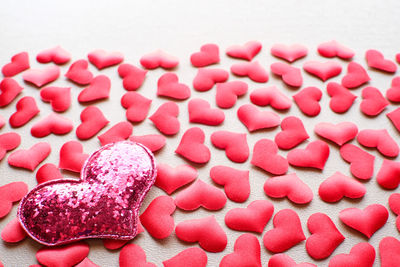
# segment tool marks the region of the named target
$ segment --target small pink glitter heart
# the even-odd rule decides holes
[[[63,244],[87,238],[132,239],[137,233],[138,216],[139,210],[145,196],[155,181],[156,174],[155,161],[151,152],[140,144],[128,141],[122,141],[104,146],[92,154],[85,163],[81,175],[81,180],[71,179],[63,179],[53,180],[39,185],[27,194],[21,202],[18,211],[18,217],[22,226],[32,238],[42,244],[51,246]]]

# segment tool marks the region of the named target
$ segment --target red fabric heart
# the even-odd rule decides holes
[[[266,225],[269,221],[272,216],[274,210],[274,206],[270,201],[266,200],[255,200],[250,203],[246,208],[235,208],[228,211],[225,216],[225,224],[231,229],[239,231],[249,231],[253,232],[262,233]]]
[[[358,147],[352,144],[344,144],[340,149],[340,154],[342,158],[346,161],[350,163],[350,170],[353,175],[358,178],[364,180],[369,179],[372,177],[374,170],[374,164],[375,156],[372,155]]]
[[[352,199],[356,198],[360,198],[364,196],[366,192],[366,189],[364,185],[356,180],[349,177],[339,172],[335,172],[332,176],[329,177],[320,184],[318,192],[320,197],[323,201],[331,203],[339,201],[344,197],[352,198]]]
[[[71,88],[69,87],[44,87],[40,92],[40,96],[42,100],[46,102],[50,102],[51,105],[53,110],[59,112],[63,112],[67,110],[70,106],[71,102]]]
[[[6,154],[7,151],[10,151],[16,148],[20,145],[21,141],[21,139],[20,135],[14,132],[10,132],[8,133],[0,134],[0,160],[2,160]]]
[[[110,66],[112,66],[116,65],[120,63],[124,60],[124,56],[119,52],[107,52],[103,50],[99,49],[93,51],[88,54],[88,59],[96,68],[100,70]]]
[[[347,69],[347,73],[342,79],[341,83],[344,87],[349,88],[355,88],[360,86],[364,84],[370,80],[371,79],[365,69],[359,64],[353,61],[348,64]]]
[[[81,140],[86,140],[91,138],[94,136],[110,122],[105,118],[105,117],[102,112],[98,107],[94,106],[90,106],[88,107],[87,107],[81,112],[80,117],[82,123],[76,128],[76,136]]]
[[[311,235],[306,242],[306,249],[308,254],[313,258],[319,260],[324,259],[330,256],[339,245],[344,241],[345,237],[342,235],[333,222],[326,214],[322,213],[314,213],[308,218],[307,225]]]
[[[68,170],[74,172],[80,173],[83,166],[86,160],[89,156],[88,154],[83,153],[83,148],[82,144],[77,141],[69,141],[65,143],[61,147],[60,151],[59,168],[61,169]]]
[[[306,56],[308,52],[308,49],[304,46],[299,44],[295,44],[288,46],[289,45],[280,44],[276,44],[274,45],[273,45],[270,51],[273,56],[284,59],[289,62],[293,62],[297,60]]]
[[[318,50],[319,54],[325,57],[331,58],[334,57],[338,57],[342,59],[351,59],[354,55],[355,54],[353,50],[341,44],[334,40],[328,42],[322,43],[318,46]]]
[[[40,112],[36,104],[36,102],[34,98],[29,96],[25,96],[18,101],[16,105],[16,112],[11,115],[9,119],[9,122],[12,127],[20,127],[26,124],[27,123]]]
[[[150,135],[136,136],[131,136],[129,139],[129,140],[140,143],[144,145],[152,151],[153,153],[158,151],[164,147],[166,143],[166,139],[163,135],[155,134],[148,134]]]
[[[306,87],[293,96],[294,101],[295,101],[299,108],[305,115],[310,116],[316,116],[320,113],[321,109],[319,102],[322,98],[322,94],[321,90],[316,87]]]
[[[186,249],[179,253],[173,257],[165,261],[163,261],[163,266],[166,267],[188,267],[186,266],[195,267],[206,267],[207,263],[207,254],[200,248],[196,247],[193,247]]]
[[[204,145],[205,135],[202,129],[197,127],[193,127],[188,129],[183,135],[181,139],[180,143],[175,152],[185,158],[195,163],[207,163],[210,159],[210,151],[207,146]]]
[[[95,264],[90,260],[86,257],[85,259],[75,266],[76,267],[99,267],[99,266]]]
[[[93,75],[88,69],[88,61],[81,59],[82,60],[78,60],[71,65],[65,75],[68,79],[80,85],[84,85],[88,84],[92,81],[93,77]]]
[[[240,81],[230,81],[232,82],[219,83],[217,84],[216,89],[216,103],[218,107],[223,108],[230,108],[234,106],[236,102],[238,97],[242,96],[247,93],[248,87],[247,83]]]
[[[396,64],[392,61],[384,58],[383,54],[380,52],[376,50],[372,49],[368,50],[367,49],[365,56],[369,67],[380,70],[385,72],[392,73],[396,72],[397,68]]]
[[[133,266],[133,262],[135,266],[146,267],[155,267],[157,266],[153,263],[147,262],[146,257],[145,251],[138,245],[134,244],[127,244],[121,251],[119,255],[119,266],[122,267],[128,267]]]
[[[280,110],[286,110],[290,109],[292,102],[290,98],[284,94],[275,86],[269,86],[271,87],[262,88],[254,90],[251,94],[250,97],[251,102],[257,105],[261,106],[265,106],[270,105],[272,108]]]
[[[349,110],[357,96],[353,94],[346,88],[339,84],[335,82],[329,82],[327,86],[327,91],[329,95],[331,98],[329,105],[332,111],[336,112],[337,113],[343,113]]]
[[[242,45],[234,45],[228,48],[227,47],[226,54],[229,56],[235,58],[244,59],[250,61],[259,53],[262,47],[261,43],[257,41],[250,41]]]
[[[51,163],[46,163],[40,167],[36,173],[36,179],[38,183],[39,184],[52,180],[59,179],[63,178],[63,177],[58,167],[55,165]]]
[[[67,63],[71,58],[71,54],[60,46],[56,46],[56,47],[44,50],[39,53],[36,57],[37,61],[41,63],[45,63],[54,62],[55,64],[59,64],[59,65]]]
[[[21,92],[23,89],[14,79],[10,78],[4,78],[0,83],[0,107],[4,107],[11,103]]]
[[[287,175],[281,176],[277,176],[266,180],[264,184],[264,191],[267,196],[274,198],[280,198],[287,197],[291,201],[297,204],[306,204],[312,201],[313,197],[313,193],[309,186],[302,181],[295,173],[292,173]]]
[[[173,198],[166,196],[159,196],[152,201],[146,209],[140,216],[140,221],[149,234],[153,237],[159,239],[163,239],[168,237],[173,232],[175,224],[172,215],[176,208]]]
[[[342,70],[342,68],[340,64],[334,61],[321,62],[315,61],[309,61],[305,63],[304,62],[303,68],[304,70],[313,75],[319,78],[323,81],[325,82],[327,80],[340,74]]]
[[[41,87],[49,83],[54,81],[59,77],[60,73],[60,68],[57,66],[52,65],[47,67],[43,69],[31,69],[26,71],[22,76],[24,81],[31,83],[38,87]]]
[[[270,67],[272,72],[276,75],[281,76],[282,79],[284,83],[290,86],[295,87],[300,87],[302,84],[303,80],[300,69],[292,66],[289,64],[282,62],[278,62],[277,63],[273,63]]]
[[[99,139],[99,140],[102,146],[106,145],[107,144],[125,140],[129,138],[129,136],[131,136],[133,129],[133,128],[132,124],[126,121],[123,121],[116,124],[104,133],[96,137]]]
[[[155,69],[160,67],[166,69],[172,69],[176,67],[179,63],[179,59],[162,51],[157,49],[157,51],[147,54],[141,57],[140,62],[143,67],[147,69]]]
[[[226,166],[219,165],[211,168],[210,173],[210,178],[216,183],[220,185],[224,186],[225,193],[227,197],[231,200],[235,202],[239,202],[240,203],[246,201],[250,195],[249,170],[240,170],[236,169]]]
[[[237,133],[226,131],[215,131],[211,136],[211,141],[214,146],[225,151],[226,156],[233,162],[242,163],[248,159],[249,155],[249,148],[247,142],[247,135],[244,133]]]
[[[183,241],[188,242],[198,242],[200,246],[205,250],[209,252],[220,252],[224,250],[227,244],[227,235],[221,227],[216,220],[214,216],[209,216],[204,218],[188,220],[181,222],[176,226],[175,231],[177,237]]]
[[[386,92],[386,98],[391,101],[394,102],[400,102],[400,77],[394,77],[392,80],[391,84],[391,88],[389,88]]]
[[[9,222],[2,230],[1,233],[1,237],[5,242],[10,243],[16,243],[21,241],[25,239],[27,235],[23,228],[22,228],[18,219],[19,218],[15,218]]]
[[[185,210],[195,210],[202,207],[208,210],[218,210],[222,209],[225,205],[227,200],[225,194],[219,189],[212,185],[206,183],[199,179],[197,179],[194,183],[184,190],[178,193],[175,199],[175,203],[178,208]]]
[[[304,141],[309,138],[309,136],[306,131],[302,122],[300,119],[294,116],[289,116],[282,120],[281,127],[282,131],[278,133],[275,137],[275,142],[280,149],[290,149],[297,146]]]
[[[36,257],[39,262],[44,265],[50,267],[68,267],[73,266],[77,264],[87,257],[89,253],[89,245],[84,242],[74,243],[69,245],[58,247],[43,247],[36,253]]]
[[[254,145],[253,152],[253,156],[251,160],[251,164],[260,168],[270,173],[277,175],[281,175],[286,173],[288,169],[288,161],[282,156],[278,155],[278,148],[276,144],[272,140],[266,139],[261,139]]]
[[[30,68],[29,60],[29,56],[27,52],[20,52],[12,57],[10,63],[8,63],[2,67],[2,72],[5,77],[11,77],[20,73],[21,72],[26,70]]]
[[[32,136],[40,138],[43,137],[47,136],[51,134],[62,135],[69,133],[73,129],[73,125],[72,121],[68,118],[62,116],[55,113],[51,113],[51,114],[41,120],[37,122],[32,126],[31,131]]]
[[[387,113],[386,115],[398,131],[400,132],[400,108],[398,108],[392,111]]]
[[[348,208],[343,210],[339,213],[339,217],[342,222],[348,226],[360,232],[369,238],[386,223],[389,215],[387,209],[383,206],[379,204],[372,204],[364,208],[366,209],[361,210],[357,208]]]
[[[152,100],[145,97],[138,93],[134,92],[126,92],[121,99],[121,104],[126,110],[126,116],[127,120],[135,123],[140,122],[141,122],[147,117],[152,101]]]
[[[400,244],[399,240],[393,237],[389,236],[385,237],[380,241],[379,246],[379,250],[381,262],[381,267],[389,267],[398,265],[400,258]]]
[[[178,82],[178,76],[174,73],[164,73],[159,79],[157,83],[157,95],[171,98],[179,100],[184,100],[189,98],[191,94],[190,89],[187,85]]]
[[[134,91],[140,88],[142,85],[148,71],[137,67],[130,64],[122,64],[118,67],[118,71],[119,75],[123,80],[123,87],[128,91]]]
[[[274,112],[266,110],[265,111],[261,111],[255,106],[251,104],[243,104],[237,111],[237,115],[239,119],[247,128],[251,132],[262,129],[277,127],[280,123],[280,119],[279,115]]]
[[[366,242],[362,242],[357,244],[351,249],[349,254],[340,254],[333,256],[329,262],[329,267],[341,267],[345,266],[352,267],[372,267],[374,263],[375,259],[375,250],[373,246]]]
[[[0,218],[4,217],[11,211],[13,202],[15,202],[19,201],[27,194],[28,190],[28,185],[24,182],[14,182],[1,186],[0,187]]]
[[[352,140],[357,136],[358,132],[358,128],[355,123],[349,122],[343,122],[336,124],[322,122],[317,124],[314,128],[314,132],[318,135],[331,141],[335,143],[340,146]]]
[[[3,116],[0,115],[0,130],[3,126],[4,128],[4,126],[6,122],[6,121]]]
[[[51,151],[51,147],[49,143],[43,142],[37,143],[27,150],[18,150],[11,153],[7,159],[9,164],[10,165],[16,167],[27,169],[33,171],[43,160],[47,158]]]
[[[202,46],[201,45],[200,52],[193,53],[190,58],[191,64],[195,67],[203,67],[218,63],[220,62],[219,51],[219,47],[215,44],[206,44]]]
[[[400,193],[394,193],[392,194],[391,194],[388,201],[390,209],[397,215],[400,215]],[[400,216],[397,216],[396,221],[396,226],[399,231],[400,231]]]
[[[273,221],[274,228],[266,232],[263,238],[264,246],[270,251],[274,253],[278,253],[283,252],[289,249],[302,241],[306,239],[303,232],[301,225],[300,219],[296,212],[290,209],[284,209],[275,214]]]
[[[197,98],[193,98],[195,99],[191,99],[188,103],[189,121],[192,123],[197,123],[214,126],[221,124],[225,119],[225,116],[223,111],[219,109],[215,108],[213,109],[211,108],[209,103],[205,100]]]
[[[310,263],[304,263],[296,264],[296,262],[289,256],[285,254],[281,253],[277,254],[276,254],[270,257],[268,264],[268,267],[316,267],[318,266]]]
[[[109,96],[110,91],[111,87],[111,82],[109,78],[107,76],[103,75],[98,75],[92,79],[89,86],[82,90],[78,96],[78,100],[80,103],[84,103],[98,100],[107,99]]]
[[[157,176],[156,180],[155,185],[165,191],[169,195],[178,189],[190,183],[196,179],[198,175],[198,171],[194,168],[189,165],[180,165],[175,168],[163,163],[157,163]]]
[[[219,267],[235,267],[248,266],[261,267],[261,251],[259,242],[257,237],[251,234],[246,233],[240,236],[236,239],[234,247],[234,252],[223,257],[220,263]]]
[[[383,155],[389,157],[396,157],[399,153],[399,147],[394,139],[390,136],[389,132],[385,129],[376,130],[374,129],[366,129],[359,132],[357,136],[357,141],[362,145],[368,147],[376,148]]]
[[[360,108],[362,112],[366,115],[371,116],[376,116],[380,114],[389,104],[389,103],[378,89],[374,87],[367,87],[362,90],[362,97],[363,99],[360,105]]]
[[[396,161],[392,161],[390,160],[384,159],[380,169],[376,177],[377,181],[379,185],[386,189],[396,189],[398,186],[400,182],[400,163]]]
[[[102,239],[104,247],[110,250],[114,250],[118,249],[122,247],[126,244],[132,240],[126,240],[108,239]],[[145,231],[139,219],[138,223],[136,236],[137,235]]]
[[[268,81],[269,77],[268,73],[261,65],[258,61],[254,61],[250,62],[246,62],[233,64],[230,69],[233,74],[241,77],[246,76],[248,77],[255,82],[262,83],[264,83]]]
[[[178,119],[177,118],[179,114],[179,108],[177,104],[173,102],[169,101],[161,105],[154,114],[150,117],[149,118],[160,132],[166,135],[173,135],[179,132],[180,127],[180,123]]]
[[[202,92],[210,90],[216,83],[222,83],[228,80],[229,74],[228,72],[222,69],[212,68],[199,68],[197,74],[193,81],[193,86],[197,91],[201,91]]]
[[[305,149],[295,149],[291,151],[287,154],[288,163],[294,166],[314,168],[318,169],[323,170],[326,162],[329,156],[330,152],[329,146],[324,142],[320,140],[315,140],[317,141],[310,142]]]

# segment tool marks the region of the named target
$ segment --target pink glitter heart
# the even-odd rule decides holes
[[[138,216],[139,210],[145,196],[155,181],[156,174],[155,159],[151,152],[145,147],[140,144],[129,141],[122,141],[104,146],[92,154],[84,164],[81,174],[81,180],[71,179],[63,179],[53,180],[39,185],[27,194],[21,202],[18,211],[18,217],[22,226],[31,237],[38,242],[49,246],[63,244],[87,238],[132,239],[137,233]]]

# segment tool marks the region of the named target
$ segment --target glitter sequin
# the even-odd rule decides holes
[[[81,180],[73,179],[65,179],[53,180],[39,185],[26,195],[20,204],[18,211],[18,217],[23,227],[32,238],[45,245],[58,245],[88,238],[131,239],[136,235],[139,209],[145,196],[155,181],[156,171],[154,157],[150,151],[140,144],[129,141],[122,141],[104,146],[90,156],[84,165],[81,174]]]

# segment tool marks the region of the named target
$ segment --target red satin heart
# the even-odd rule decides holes
[[[349,88],[355,88],[360,86],[364,84],[370,80],[371,79],[365,69],[359,64],[353,61],[348,64],[347,69],[347,73],[342,79],[341,83],[344,87]]]
[[[242,45],[234,45],[227,48],[226,53],[229,56],[235,58],[244,59],[250,61],[259,53],[262,47],[261,43],[257,41],[250,41]]]
[[[67,63],[71,58],[71,54],[60,46],[56,46],[56,47],[44,50],[39,53],[36,57],[37,61],[41,63],[46,63],[53,62],[60,65]]]
[[[126,109],[126,116],[127,120],[135,123],[140,122],[142,122],[147,116],[151,106],[152,100],[147,98],[136,92],[126,92],[121,99],[121,105]]]
[[[197,123],[214,126],[219,125],[225,120],[225,115],[223,111],[219,109],[215,108],[211,108],[209,103],[205,100],[198,98],[192,98],[188,103],[189,121],[192,123]]]
[[[162,51],[158,50],[151,53],[145,55],[141,57],[140,61],[141,65],[147,69],[155,69],[160,67],[166,69],[172,69],[176,67],[179,63],[179,59]]]
[[[345,266],[352,267],[372,267],[374,263],[375,259],[375,250],[373,246],[366,242],[362,242],[357,244],[351,249],[349,254],[340,254],[333,256],[329,262],[329,267],[341,267]]]
[[[400,77],[394,77],[392,80],[391,84],[391,88],[389,88],[386,92],[386,98],[391,101],[394,102],[400,102]]]
[[[342,158],[346,161],[350,163],[350,170],[353,175],[358,178],[364,180],[369,179],[372,177],[374,170],[374,164],[375,156],[372,155],[358,147],[352,144],[344,144],[340,149],[340,154]]]
[[[186,249],[179,253],[173,257],[165,261],[163,261],[163,266],[166,267],[185,267],[189,266],[194,267],[206,267],[207,263],[207,255],[205,251],[200,248],[196,247],[192,247],[187,249]]]
[[[381,262],[381,267],[390,267],[398,265],[400,258],[400,244],[399,240],[393,237],[387,236],[389,237],[385,237],[380,241],[379,246],[379,250]]]
[[[230,81],[232,82],[219,83],[217,84],[216,89],[216,103],[218,107],[223,108],[230,108],[234,106],[236,102],[238,97],[242,96],[247,93],[248,87],[247,83],[240,81]]]
[[[356,137],[358,133],[358,130],[357,125],[351,122],[343,122],[336,124],[322,122],[317,124],[314,128],[314,132],[318,135],[331,141],[335,143],[340,146],[352,140]]]
[[[32,126],[31,131],[32,136],[40,138],[43,137],[47,136],[51,134],[62,135],[69,133],[73,129],[73,125],[72,121],[68,118],[57,114],[55,113],[51,113],[51,114],[41,120],[37,122]]]
[[[368,50],[367,50],[365,55],[367,62],[368,66],[375,69],[390,73],[392,73],[396,72],[397,68],[396,64],[392,61],[384,58],[383,54],[380,52],[376,50],[372,49]]]
[[[380,114],[389,104],[389,103],[378,89],[374,87],[367,87],[362,90],[362,97],[363,99],[360,105],[360,108],[362,112],[366,115],[371,116],[376,116]]]
[[[202,92],[210,90],[216,83],[222,83],[228,80],[229,74],[228,72],[222,69],[212,68],[199,68],[197,74],[193,81],[193,87],[198,91]]]
[[[247,142],[247,135],[244,133],[238,133],[226,131],[215,131],[211,136],[211,141],[214,146],[225,151],[226,156],[233,162],[242,163],[248,159],[249,155],[249,148]]]
[[[47,67],[43,69],[32,69],[28,70],[24,73],[22,77],[24,81],[31,83],[38,87],[41,87],[49,83],[54,81],[59,77],[60,73],[60,68],[57,66],[52,65]]]
[[[26,124],[27,123],[40,112],[40,111],[37,106],[36,102],[34,98],[29,96],[25,96],[18,101],[16,105],[16,112],[11,115],[9,119],[9,122],[12,127],[20,127]]]
[[[254,61],[250,62],[246,62],[233,64],[230,69],[233,74],[238,76],[241,77],[246,76],[255,82],[262,83],[264,83],[268,81],[269,77],[268,72],[261,65],[258,61]]]
[[[156,180],[155,185],[165,191],[169,195],[178,189],[190,183],[196,179],[198,175],[198,171],[194,168],[189,165],[180,165],[175,168],[163,163],[157,163],[157,176]]]
[[[145,267],[155,267],[157,266],[153,263],[147,262],[146,257],[145,251],[138,245],[136,244],[127,244],[121,251],[119,255],[119,266],[122,267],[131,267],[133,262],[136,266]]]
[[[288,161],[282,156],[278,155],[278,148],[276,144],[272,140],[266,139],[260,139],[254,146],[253,151],[253,155],[251,160],[251,164],[256,166],[270,173],[277,175],[281,175],[286,173],[288,169]]]
[[[220,59],[219,54],[219,47],[215,44],[206,44],[202,46],[201,45],[200,52],[193,53],[190,58],[192,65],[199,68],[199,67],[203,67],[218,63],[219,63]]]
[[[144,145],[152,151],[153,153],[158,151],[163,148],[166,144],[166,139],[163,135],[155,134],[148,134],[150,135],[137,136],[133,136],[129,137],[129,140],[140,143]]]
[[[316,265],[309,263],[302,263],[296,264],[296,262],[289,256],[285,254],[281,253],[277,254],[276,254],[270,257],[268,264],[268,267],[317,267]]]
[[[18,218],[15,218],[12,220],[2,229],[1,234],[1,238],[2,238],[4,242],[11,243],[15,243],[19,242],[23,240],[28,236],[20,224]]]
[[[185,210],[195,210],[202,207],[208,210],[218,210],[222,209],[225,205],[227,200],[225,194],[221,190],[214,186],[206,183],[199,179],[197,179],[194,183],[187,188],[179,192],[175,199],[175,203],[178,208]]]
[[[40,167],[36,173],[36,179],[38,183],[39,184],[52,180],[64,178],[57,166],[51,163],[46,163]]]
[[[69,141],[65,143],[64,143],[60,150],[60,156],[59,163],[58,167],[61,169],[68,170],[74,172],[80,173],[83,166],[86,160],[89,156],[88,154],[84,154],[83,152],[83,148],[82,144],[77,141]]]
[[[46,102],[49,102],[51,105],[53,110],[57,112],[63,112],[67,110],[70,106],[71,102],[71,88],[69,87],[46,87],[42,89],[41,88],[40,95],[41,99]]]
[[[51,147],[49,143],[43,142],[37,143],[27,150],[18,150],[13,152],[8,156],[7,160],[10,165],[16,167],[27,169],[33,171],[43,160],[47,158],[51,151]]]
[[[125,140],[129,138],[129,136],[131,136],[133,129],[133,128],[132,124],[126,121],[123,121],[116,124],[104,133],[96,137],[99,139],[99,140],[102,146],[106,145],[107,144]]]
[[[351,59],[354,55],[355,54],[353,50],[347,47],[346,47],[334,40],[328,42],[322,43],[318,46],[318,50],[319,54],[325,57],[331,58],[334,57],[338,57],[342,59]]]
[[[398,186],[400,182],[400,163],[396,161],[392,161],[390,160],[384,159],[380,169],[376,177],[377,181],[379,185],[386,189],[396,189]]]
[[[10,78],[4,78],[0,83],[0,107],[4,107],[11,103],[21,92],[23,89],[14,79]]]
[[[309,186],[302,181],[295,173],[292,173],[287,175],[281,176],[276,176],[272,178],[266,180],[264,184],[264,191],[267,196],[274,198],[280,198],[287,197],[291,201],[297,204],[306,204],[312,201],[313,197],[313,193]]]
[[[362,145],[368,147],[376,148],[383,155],[389,157],[396,157],[399,153],[399,147],[394,139],[390,136],[389,132],[385,129],[376,130],[374,129],[366,129],[359,132],[357,136],[357,141]]]
[[[261,106],[265,106],[270,105],[272,108],[280,110],[286,110],[290,109],[292,102],[290,98],[283,93],[275,86],[269,86],[271,87],[262,88],[254,90],[251,94],[250,97],[251,102],[257,105]]]
[[[305,115],[310,116],[316,116],[320,113],[321,109],[319,102],[322,98],[322,94],[321,90],[316,87],[306,87],[293,96],[294,101],[295,101],[299,108]]]
[[[392,111],[387,113],[386,115],[392,123],[396,129],[400,132],[400,108],[398,108]]]
[[[16,75],[23,71],[24,71],[30,68],[29,60],[29,56],[27,52],[20,52],[12,57],[10,63],[8,63],[2,67],[2,72],[5,77],[11,77]]]
[[[336,227],[332,220],[324,213],[314,213],[309,217],[307,222],[307,226],[311,234],[306,241],[306,249],[308,254],[313,258],[319,260],[324,259],[330,256],[339,245],[343,242],[345,238]]]
[[[335,82],[329,82],[327,86],[327,91],[331,99],[329,103],[331,110],[337,113],[343,113],[349,110],[357,96],[353,94],[346,88],[339,84]]]
[[[76,131],[76,135],[79,139],[84,140],[90,139],[94,136],[110,122],[105,118],[105,117],[102,112],[98,107],[94,106],[91,106],[87,107],[81,112],[80,117],[82,123],[77,127]]]
[[[184,100],[189,98],[191,94],[190,89],[187,85],[178,82],[178,76],[174,73],[164,73],[159,79],[157,83],[157,95],[171,98],[179,100]]]
[[[78,96],[78,100],[81,104],[82,103],[90,102],[98,100],[107,99],[109,96],[110,91],[111,87],[111,82],[109,78],[107,76],[103,75],[99,75],[95,77],[94,77],[87,88],[83,89]]]
[[[305,167],[314,168],[318,169],[323,170],[326,162],[329,156],[330,152],[329,146],[324,142],[320,140],[315,140],[317,141],[310,142],[305,149],[295,149],[291,151],[287,155],[287,159],[289,163],[294,166],[301,167]]]
[[[249,132],[251,132],[262,129],[272,128],[278,126],[280,123],[280,119],[279,115],[274,112],[266,110],[265,111],[261,111],[255,106],[251,104],[244,104],[237,110],[237,114],[238,118],[247,128]]]
[[[270,67],[272,72],[276,75],[281,76],[282,79],[284,83],[290,86],[295,87],[300,87],[302,84],[303,80],[300,69],[292,66],[289,64],[282,62],[278,62],[277,63],[273,63]]]
[[[105,68],[108,67],[116,65],[120,63],[124,60],[124,56],[119,52],[107,52],[103,50],[99,49],[93,51],[88,54],[88,59],[96,68],[100,70]]]
[[[16,148],[20,145],[21,141],[21,138],[19,134],[14,132],[10,132],[6,133],[0,134],[0,161],[5,157],[6,153],[7,152],[12,150]]]
[[[216,220],[214,216],[210,216],[197,219],[187,220],[179,223],[175,229],[176,236],[183,241],[188,242],[198,242],[200,246],[205,250],[209,252],[220,252],[224,250],[227,244],[227,235],[221,227]]]
[[[231,229],[239,231],[249,231],[258,233],[262,233],[266,225],[269,221],[272,215],[274,210],[274,206],[270,201],[266,200],[255,200],[250,203],[246,208],[235,208],[228,211],[225,216],[225,224]]]
[[[276,213],[273,219],[274,228],[266,232],[263,238],[264,246],[270,251],[274,253],[278,253],[283,252],[289,249],[302,241],[306,239],[303,232],[301,225],[300,219],[296,212],[290,209],[284,209]]]
[[[92,81],[93,77],[93,75],[88,69],[88,61],[81,59],[82,60],[78,60],[71,65],[68,70],[64,77],[66,77],[72,81],[80,85],[84,85],[88,84]]]
[[[235,202],[239,202],[240,203],[246,201],[250,195],[249,170],[240,170],[236,169],[226,166],[219,165],[211,168],[210,173],[210,178],[216,183],[220,185],[224,186],[225,193],[227,197],[231,200]]]
[[[309,136],[306,131],[302,122],[300,119],[294,116],[289,116],[282,120],[281,127],[282,131],[278,133],[275,137],[275,142],[280,149],[290,149],[297,146],[304,141],[309,138]]]
[[[183,135],[181,139],[180,143],[175,152],[185,158],[195,163],[206,163],[210,160],[211,154],[210,156],[210,151],[207,146],[204,145],[205,135],[202,129],[197,127],[193,127],[188,129]]]
[[[334,61],[321,62],[315,61],[309,61],[305,63],[304,62],[303,68],[304,70],[313,75],[319,78],[323,81],[325,82],[327,80],[340,74],[342,70],[342,68],[340,64]]]
[[[251,234],[243,234],[236,239],[234,246],[234,252],[223,257],[220,263],[219,267],[235,267],[248,266],[261,267],[261,251],[259,242],[257,237]]]
[[[137,67],[130,64],[124,63],[126,64],[122,64],[118,67],[118,71],[119,75],[123,80],[123,87],[128,91],[134,91],[140,88],[142,85],[148,71]]]
[[[68,245],[57,247],[43,247],[36,253],[36,257],[39,262],[44,265],[50,267],[68,267],[73,266],[77,264],[87,257],[89,253],[89,245],[84,242],[79,242]]]
[[[400,215],[400,193],[394,193],[392,194],[391,194],[388,201],[390,209],[397,215],[396,221],[396,226],[399,231],[400,231],[400,216],[397,216]]]
[[[27,194],[28,190],[28,185],[24,182],[12,182],[5,185],[1,186],[0,187],[0,218],[4,217],[11,211],[13,202],[15,202],[19,201]]]
[[[160,132],[166,135],[174,135],[179,132],[180,127],[180,123],[178,119],[177,118],[179,114],[179,108],[177,104],[169,101],[161,105],[153,115],[149,117],[149,118]]]
[[[329,177],[320,184],[318,192],[320,197],[323,201],[331,203],[339,201],[344,197],[353,198],[351,199],[359,198],[363,197],[366,193],[366,189],[364,185],[356,180],[349,177],[339,172],[335,172],[332,176]]]
[[[308,49],[304,46],[300,44],[287,45],[281,44],[276,44],[274,45],[273,45],[270,51],[273,56],[284,59],[289,62],[291,63],[297,60],[306,56],[308,52]]]
[[[153,237],[159,239],[163,239],[168,237],[173,232],[175,224],[172,215],[176,208],[174,201],[171,197],[167,196],[159,196],[152,201],[146,209],[140,216],[140,221],[149,234]]]
[[[379,204],[372,204],[364,208],[366,209],[361,210],[357,208],[348,208],[343,210],[339,213],[339,217],[342,222],[348,226],[364,234],[367,238],[371,238],[372,235],[378,230],[385,225],[389,215],[387,209],[383,206]]]

